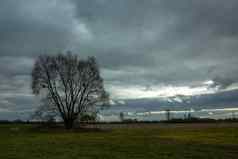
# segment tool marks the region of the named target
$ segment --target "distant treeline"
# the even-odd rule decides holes
[[[87,121],[81,122],[78,124],[121,124],[138,123],[210,123],[231,122],[238,122],[238,118],[217,119],[205,118],[198,118],[192,117],[188,119],[183,119],[177,118],[179,119],[174,118],[169,120],[153,121],[141,121],[134,119],[128,119],[121,121],[106,122],[98,121]],[[45,124],[49,123],[49,122],[30,121],[14,120],[15,121],[4,120],[0,120],[0,124],[11,124],[9,123],[16,124],[20,123],[23,124]],[[63,122],[52,122],[51,120],[50,124],[63,124]]]

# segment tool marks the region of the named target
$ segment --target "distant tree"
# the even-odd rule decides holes
[[[96,116],[95,116],[92,114],[84,114],[80,116],[80,121],[83,122],[95,122],[96,120]]]
[[[166,109],[166,119],[168,122],[171,118],[171,114],[170,109]]]
[[[66,129],[72,129],[74,122],[78,117],[94,107],[99,106],[105,105],[108,101],[109,96],[104,89],[103,80],[100,76],[99,68],[94,57],[89,57],[88,59],[84,60],[79,59],[79,57],[70,53],[65,54],[49,55],[41,55],[36,59],[32,73],[32,89],[34,94],[42,96],[48,101],[46,105],[50,108],[55,109],[63,120]]]
[[[119,115],[120,121],[124,121],[125,120],[124,117],[124,113],[122,112],[121,111]]]
[[[190,110],[187,115],[187,119],[189,119],[189,121],[192,117]]]

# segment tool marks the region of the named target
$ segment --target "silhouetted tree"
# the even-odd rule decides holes
[[[51,55],[41,55],[36,59],[32,73],[32,89],[34,94],[44,96],[48,101],[48,106],[51,107],[56,108],[64,122],[65,127],[68,129],[72,128],[75,120],[82,114],[86,112],[96,106],[101,106],[105,104],[108,100],[108,95],[104,89],[103,80],[100,76],[99,68],[94,57],[90,57],[86,60],[79,59],[77,55],[74,55],[70,53],[65,54]]]
[[[166,120],[169,121],[170,121],[171,117],[170,109],[166,109]]]
[[[192,117],[190,110],[187,115],[187,119],[189,119],[189,121]]]
[[[126,120],[124,118],[124,113],[122,112],[121,111],[119,115],[120,121],[124,122],[122,121]]]

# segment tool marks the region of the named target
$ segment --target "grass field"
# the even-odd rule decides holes
[[[88,132],[80,131],[73,131],[69,132],[61,130],[53,130],[41,131],[31,128],[34,126],[30,125],[10,124],[0,125],[0,159],[155,159],[212,159],[238,159],[238,124],[233,124],[158,124],[104,125],[97,126],[106,130],[102,131],[92,131]]]

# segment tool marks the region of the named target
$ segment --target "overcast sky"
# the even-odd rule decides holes
[[[37,102],[31,92],[30,86],[31,80],[30,74],[34,60],[39,54],[45,53],[52,54],[69,50],[83,58],[90,56],[96,56],[102,72],[106,87],[113,99],[155,98],[163,96],[208,94],[223,91],[237,90],[238,80],[238,0],[232,0],[227,1],[221,0],[97,0],[0,0],[0,115],[5,118],[9,112],[27,112],[35,108]]]

